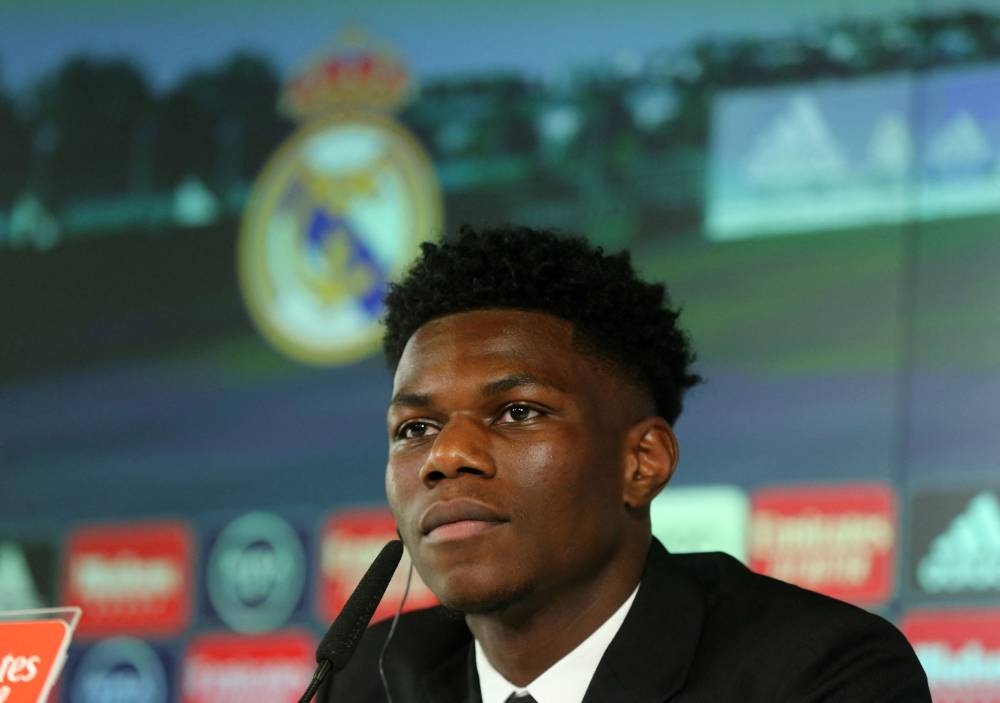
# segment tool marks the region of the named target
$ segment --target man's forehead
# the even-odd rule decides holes
[[[572,324],[550,315],[516,310],[483,310],[455,314],[433,320],[420,327],[408,341],[395,373],[394,387],[397,391],[403,384],[409,385],[425,375],[446,372],[450,368],[476,371],[477,375],[499,377],[514,375],[533,376],[550,383],[556,383],[564,376],[579,373],[579,356],[572,344]]]
[[[517,310],[489,309],[458,313],[434,319],[417,329],[407,342],[402,357],[423,355],[431,351],[440,354],[451,352],[459,354],[478,353],[485,356],[494,355],[519,355],[529,358],[544,356],[546,345],[568,350],[572,344],[573,328],[571,322],[543,313]]]
[[[571,337],[573,328],[572,323],[562,318],[545,312],[510,308],[488,308],[454,313],[432,319],[419,327],[412,336],[410,341],[430,338],[434,339],[447,338],[472,334],[481,334],[484,330],[503,335],[518,335],[524,333]]]

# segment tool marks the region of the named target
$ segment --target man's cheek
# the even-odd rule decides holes
[[[509,481],[524,488],[537,489],[551,489],[567,479],[565,464],[573,459],[567,456],[567,448],[551,442],[535,442],[525,446],[508,447],[494,453],[495,462]]]

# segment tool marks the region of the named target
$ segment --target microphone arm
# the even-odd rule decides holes
[[[316,650],[317,669],[299,703],[309,703],[328,674],[343,669],[353,654],[373,615],[402,557],[403,545],[398,539],[386,544],[367,571],[339,614],[335,619]]]

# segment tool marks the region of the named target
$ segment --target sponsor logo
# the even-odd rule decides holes
[[[229,627],[240,632],[261,632],[281,627],[298,610],[303,600],[307,566],[303,539],[286,520],[270,513],[257,512],[244,515],[232,521],[221,530],[212,545],[207,563],[206,582],[209,601],[218,617]]]
[[[927,165],[931,168],[944,173],[957,173],[985,171],[992,165],[994,148],[976,117],[968,111],[960,110],[941,126],[940,130],[930,138],[928,150]]]
[[[322,365],[345,363],[364,357],[379,347],[384,296],[389,280],[401,273],[418,250],[419,242],[438,236],[441,224],[441,199],[433,167],[415,138],[387,114],[404,103],[409,93],[407,70],[391,51],[356,30],[340,35],[330,53],[320,56],[286,86],[281,105],[288,116],[305,123],[270,159],[254,186],[241,231],[238,250],[238,266],[242,293],[251,317],[263,336],[282,352],[299,361]]]
[[[1000,501],[995,491],[985,489],[975,494],[965,502],[959,513],[950,519],[940,532],[933,536],[926,547],[915,552],[919,555],[915,571],[915,582],[920,591],[931,596],[944,596],[961,593],[977,594],[996,593],[1000,590]],[[912,513],[915,521],[924,523],[928,521],[941,522],[943,510],[954,503],[955,494],[938,496],[930,495],[917,497]]]
[[[67,687],[69,703],[166,703],[169,699],[168,676],[164,662],[154,649],[141,640],[128,637],[119,637],[104,641],[91,647],[84,652],[74,668]]]
[[[18,610],[40,608],[51,605],[53,601],[54,573],[55,566],[54,549],[50,544],[28,540],[0,539],[0,610]]]
[[[397,538],[394,520],[387,509],[349,510],[335,514],[327,520],[323,528],[321,545],[318,611],[321,619],[328,621],[337,616],[362,577],[386,542]],[[402,600],[411,563],[408,553],[404,553],[404,557],[396,571],[372,619],[377,620],[394,615]],[[438,601],[414,569],[410,589],[403,607],[406,611],[435,605]]]
[[[976,98],[995,87],[1000,73],[995,65],[945,68],[921,78],[921,93],[928,107],[917,120],[909,104],[914,87],[912,74],[896,73],[826,82],[722,91],[713,100],[709,173],[705,219],[707,236],[719,240],[802,233],[992,213],[997,212],[1000,170],[996,155],[1000,144],[994,105]]]
[[[926,611],[907,615],[901,623],[901,629],[912,644],[926,672],[935,703],[988,703],[1000,701],[1000,609],[977,611]]]
[[[198,637],[189,646],[184,657],[181,681],[181,703],[242,703],[246,701],[266,701],[270,703],[296,702],[313,674],[315,641],[311,635],[300,631],[251,636],[226,634],[209,634]]]
[[[723,551],[745,562],[747,558],[747,528],[749,516],[749,501],[744,491],[738,487],[721,485],[668,488],[655,499],[651,507],[651,517],[653,533],[671,552]]]
[[[190,617],[193,551],[192,538],[186,526],[178,522],[103,525],[76,530],[68,539],[64,578],[64,601],[83,608],[83,615],[77,631],[83,635],[104,635],[114,633],[157,635],[176,634],[185,628]]]
[[[785,107],[755,139],[747,156],[745,166],[748,180],[757,186],[784,188],[806,184],[813,186],[842,180],[847,172],[846,158],[831,131],[815,97],[806,93],[799,93],[791,98]]]
[[[753,496],[750,541],[750,567],[756,571],[843,599],[873,606],[886,601],[892,593],[896,545],[896,512],[894,495],[888,486],[868,484],[850,484],[834,486],[764,490]]]
[[[909,169],[913,167],[915,159],[915,151],[913,134],[904,112],[889,110],[878,118],[867,146],[867,160],[873,173],[886,180],[903,178]]]

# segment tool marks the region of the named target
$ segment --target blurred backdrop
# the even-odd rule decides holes
[[[392,379],[377,349],[381,294],[424,240],[446,238],[462,224],[522,223],[580,233],[611,250],[627,248],[646,279],[666,282],[694,341],[705,385],[692,391],[676,428],[683,455],[676,479],[656,503],[654,532],[673,550],[726,550],[761,571],[858,603],[899,623],[918,650],[939,703],[1000,699],[1000,2],[906,0],[817,2],[709,0],[427,2],[110,2],[0,2],[0,610],[78,603],[85,613],[55,700],[75,702],[296,701],[309,676],[315,641],[394,526],[384,506],[385,408]],[[393,613],[404,584],[399,573],[378,618]],[[406,607],[434,602],[417,582]]]

